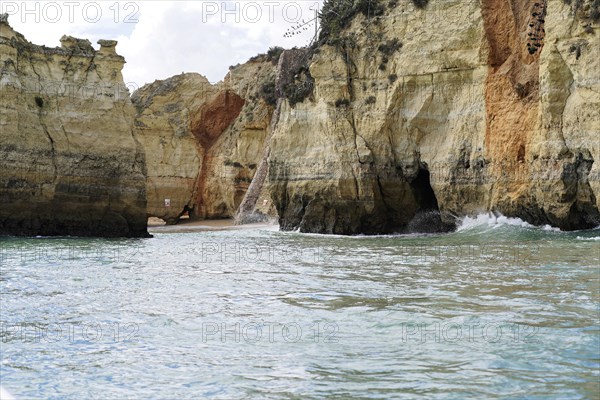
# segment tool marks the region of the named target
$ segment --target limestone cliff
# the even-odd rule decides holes
[[[438,232],[452,229],[457,217],[490,211],[567,229],[591,228],[600,224],[600,41],[598,0],[524,0],[440,1],[326,0],[321,15],[321,36],[311,48],[281,52],[278,48],[233,68],[223,81],[213,85],[199,74],[183,74],[142,87],[130,98],[120,75],[124,60],[115,53],[115,41],[101,41],[97,52],[88,41],[64,36],[61,48],[53,49],[32,45],[0,18],[0,61],[1,114],[0,234],[58,234],[122,236],[146,236],[146,214],[175,224],[184,213],[199,219],[235,217],[240,224],[278,213],[281,229],[326,233]]]
[[[261,97],[261,88],[274,80],[276,60],[264,55],[255,58],[244,64],[234,67],[223,81],[213,85],[199,74],[184,74],[144,86],[133,94],[132,99],[138,111],[135,123],[135,130],[147,154],[148,172],[148,215],[160,218],[169,223],[176,223],[182,214],[189,213],[190,217],[199,219],[232,217],[239,206],[262,158],[267,130],[274,107]],[[264,213],[268,213],[271,204],[270,199],[265,203]]]
[[[307,66],[314,85],[311,95],[295,103],[285,100],[270,145],[270,188],[283,230],[343,234],[409,231],[441,231],[449,229],[457,216],[493,211],[522,218],[535,224],[549,224],[566,229],[589,228],[600,224],[600,138],[600,92],[599,61],[600,35],[597,22],[582,17],[563,1],[487,0],[480,2],[460,0],[420,2],[363,0],[354,2],[359,11],[343,20],[346,10],[324,11],[321,41]],[[531,25],[545,32],[534,52],[531,48]]]
[[[46,235],[125,236],[134,237],[147,236],[146,221],[145,159],[143,150],[133,134],[132,125],[134,110],[121,75],[124,59],[115,52],[116,42],[100,40],[100,50],[94,50],[89,41],[66,36],[61,38],[61,48],[48,48],[32,44],[10,27],[5,14],[0,20],[0,235]]]

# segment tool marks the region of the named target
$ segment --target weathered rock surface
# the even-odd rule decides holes
[[[144,86],[133,94],[132,99],[138,111],[135,123],[135,130],[146,151],[148,168],[148,215],[160,218],[170,223],[176,223],[184,212],[188,212],[192,218],[200,219],[233,217],[243,198],[261,160],[273,107],[260,98],[260,89],[265,83],[274,80],[275,64],[264,55],[234,68],[223,81],[213,85],[199,74],[184,74]],[[264,204],[265,212],[269,212],[271,204],[270,199]],[[170,204],[165,206],[166,198]]]
[[[134,111],[121,75],[124,59],[115,53],[116,41],[100,41],[100,50],[94,50],[89,41],[66,36],[61,39],[62,48],[48,48],[31,44],[9,26],[6,15],[0,21],[0,235],[58,235],[147,237],[145,165],[144,153],[132,130]]]
[[[279,123],[282,105],[286,96],[286,88],[294,86],[299,76],[298,71],[306,69],[311,52],[309,49],[292,49],[284,52],[280,55],[273,83],[273,95],[276,100],[275,108],[270,121],[262,155],[255,175],[235,215],[235,223],[239,225],[269,220],[275,213],[274,206],[270,200],[270,189],[267,183],[269,172],[270,145],[274,131]]]
[[[190,115],[196,115],[209,96],[216,94],[209,82],[199,74],[187,74],[174,77],[164,81],[157,81],[140,89],[133,94],[132,99],[138,112],[135,122],[136,133],[145,149],[148,175],[147,180],[148,215],[158,217],[167,221],[176,222],[186,206],[191,206],[191,200],[197,178],[202,166],[203,151],[197,139],[191,132]],[[170,199],[170,207],[165,206],[165,199]]]
[[[447,230],[457,216],[496,211],[537,224],[549,224],[566,229],[589,228],[600,224],[599,208],[600,194],[600,91],[599,62],[600,34],[597,23],[585,28],[561,0],[549,0],[545,22],[546,37],[539,53],[529,54],[526,44],[532,2],[495,0],[479,2],[456,0],[430,3],[425,9],[415,9],[410,0],[391,3],[382,17],[367,18],[359,13],[342,35],[316,51],[308,68],[315,84],[312,96],[292,106],[286,100],[270,144],[270,188],[283,230],[342,234]]]
[[[1,102],[0,234],[83,234],[117,236],[145,236],[146,215],[176,223],[184,212],[197,219],[235,217],[238,223],[250,222],[277,213],[283,230],[344,234],[418,231],[433,232],[450,230],[459,216],[495,211],[536,224],[550,224],[565,229],[586,229],[600,224],[600,34],[597,23],[580,15],[592,6],[589,0],[578,13],[562,0],[503,0],[424,2],[425,8],[416,9],[412,0],[367,2],[356,0],[357,13],[316,47],[260,56],[233,68],[223,82],[213,85],[199,74],[183,74],[142,87],[129,99],[120,73],[124,60],[115,53],[115,41],[101,41],[97,52],[88,41],[64,36],[61,49],[50,49],[32,45],[0,19],[0,72]],[[536,51],[531,52],[531,20],[535,5],[547,7],[535,26],[546,31]]]

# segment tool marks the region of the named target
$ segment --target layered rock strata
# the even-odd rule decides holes
[[[184,215],[199,219],[236,217],[237,223],[252,222],[277,213],[282,230],[341,234],[448,231],[458,217],[491,211],[569,230],[594,227],[600,224],[600,38],[597,2],[501,0],[432,2],[357,0],[352,3],[327,2],[321,20],[321,40],[311,48],[264,55],[232,68],[225,80],[213,85],[199,74],[183,74],[145,86],[129,98],[120,73],[124,60],[115,53],[115,41],[100,41],[100,50],[94,50],[88,41],[64,36],[61,48],[53,49],[32,45],[0,18],[1,115],[0,234],[71,234],[117,236],[144,236],[146,215],[175,223]],[[332,21],[331,7],[340,7],[337,21]]]
[[[148,237],[146,226],[146,169],[144,152],[132,130],[134,111],[121,74],[125,60],[115,52],[116,41],[99,41],[100,49],[96,51],[89,41],[66,36],[62,37],[60,49],[33,45],[12,29],[5,14],[0,21],[0,235],[64,235],[122,237]]]
[[[232,218],[244,197],[261,161],[269,124],[274,107],[263,100],[260,94],[261,88],[275,79],[276,61],[264,56],[260,56],[242,65],[234,67],[223,81],[213,85],[205,78],[198,74],[183,74],[145,86],[134,93],[132,99],[137,109],[135,130],[147,154],[148,172],[148,215],[160,218],[169,223],[176,223],[185,214],[194,219]],[[263,214],[272,213],[270,199],[264,198],[261,203]]]
[[[315,84],[312,96],[294,105],[285,101],[270,146],[270,186],[283,230],[343,234],[447,230],[458,216],[491,211],[522,218],[535,224],[549,224],[565,229],[582,229],[599,225],[600,96],[599,61],[600,34],[597,23],[582,24],[566,3],[556,0],[548,1],[544,25],[545,33],[539,52],[528,52],[528,29],[535,2],[488,0],[481,2],[456,0],[430,3],[424,8],[415,8],[412,1],[391,2],[381,16],[371,17],[358,13],[343,33],[317,48],[308,68]]]

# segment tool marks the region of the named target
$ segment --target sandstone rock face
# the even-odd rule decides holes
[[[132,124],[135,113],[121,75],[124,59],[115,53],[116,41],[100,41],[100,50],[95,51],[89,41],[66,36],[61,39],[62,47],[52,49],[31,44],[9,26],[6,17],[0,19],[0,235],[59,235],[148,237],[146,226],[146,205],[145,158],[143,150],[133,134]]]
[[[278,125],[282,106],[288,87],[295,87],[295,82],[299,77],[298,71],[307,69],[310,55],[310,49],[292,49],[284,52],[280,55],[273,85],[276,102],[275,109],[268,127],[267,136],[259,165],[250,185],[235,215],[235,223],[239,225],[251,223],[268,221],[276,212],[270,198],[270,189],[267,183],[269,172],[270,145],[274,131]]]
[[[539,108],[534,133],[529,145],[531,149],[529,157],[534,173],[542,178],[532,181],[532,191],[547,219],[551,224],[570,229],[575,229],[599,225],[598,211],[600,204],[600,28],[597,22],[586,28],[585,23],[573,18],[571,9],[561,1],[549,1],[546,22],[546,44],[540,57]]]
[[[265,57],[259,57],[244,64],[233,68],[223,82],[213,85],[199,74],[183,74],[145,86],[133,94],[132,99],[138,111],[135,123],[135,130],[146,151],[148,167],[148,215],[160,218],[169,223],[176,223],[185,211],[193,218],[203,219],[232,217],[239,206],[252,180],[262,157],[267,131],[273,108],[259,97],[261,86],[274,79],[275,65]],[[271,204],[270,198],[266,205],[267,211]]]
[[[158,217],[167,221],[176,222],[186,206],[191,206],[191,200],[197,178],[202,166],[203,150],[198,141],[191,131],[191,116],[199,113],[206,99],[216,93],[206,79],[197,74],[187,74],[174,77],[164,81],[157,81],[140,89],[133,94],[132,99],[138,112],[135,122],[135,131],[146,152],[148,175],[147,179],[148,215]],[[170,200],[170,204],[165,205],[165,199]]]
[[[568,230],[598,226],[600,107],[598,56],[600,33],[596,24],[585,30],[562,1],[549,0],[545,24],[546,36],[541,51],[531,55],[527,50],[527,29],[533,3],[523,0],[512,1],[488,0],[481,2],[455,0],[430,3],[425,9],[415,9],[410,0],[388,5],[383,17],[367,18],[359,14],[341,37],[317,49],[308,68],[314,80],[313,96],[293,106],[285,101],[270,144],[270,188],[283,230],[342,234],[448,230],[457,217],[493,210],[538,224],[551,224]],[[578,60],[572,46],[581,47]]]
[[[432,2],[418,10],[412,1],[381,1],[386,13],[359,12],[342,32],[316,48],[287,51],[276,61],[270,53],[233,68],[223,82],[214,85],[198,74],[184,74],[140,88],[130,99],[120,74],[124,61],[115,51],[116,41],[100,40],[98,52],[85,40],[63,36],[61,48],[51,49],[32,45],[0,18],[0,66],[1,108],[0,234],[146,236],[146,215],[176,223],[185,212],[195,219],[235,217],[241,223],[277,213],[283,230],[343,234],[449,230],[460,216],[492,211],[566,229],[590,228],[600,224],[600,34],[597,23],[585,20],[562,1],[493,0]],[[537,51],[531,52],[531,23],[535,5],[546,8],[535,28],[546,29]]]

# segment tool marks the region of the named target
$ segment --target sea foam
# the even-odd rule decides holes
[[[473,217],[468,216],[461,218],[456,231],[461,231],[473,229],[479,227],[488,227],[495,228],[503,226],[513,226],[525,228],[536,228],[548,231],[559,231],[561,229],[548,225],[537,227],[519,218],[507,217],[501,214],[488,213],[484,213]]]

